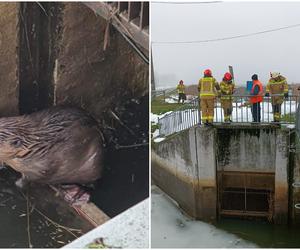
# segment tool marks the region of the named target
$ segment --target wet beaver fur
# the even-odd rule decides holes
[[[84,184],[90,183],[100,178],[103,166],[103,149],[102,142],[97,122],[90,116],[81,109],[64,107],[52,107],[52,108],[44,110],[27,115],[4,118],[0,118],[0,160],[22,174],[21,185],[26,181],[31,181],[50,184],[65,184],[69,183]]]

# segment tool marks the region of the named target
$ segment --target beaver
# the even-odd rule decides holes
[[[66,107],[57,106],[37,112],[31,114],[13,117],[0,118],[0,160],[23,175],[16,183],[19,187],[25,185],[28,181],[49,184],[88,184],[93,182],[101,177],[103,166],[103,145],[97,121],[81,109]]]

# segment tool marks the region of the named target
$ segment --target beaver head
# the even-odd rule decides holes
[[[0,118],[0,160],[24,175],[30,180],[49,183],[86,183],[94,181],[100,177],[103,163],[103,147],[96,121],[82,110],[73,108],[55,107],[27,115],[5,118]]]
[[[30,138],[28,129],[29,129],[28,123],[24,120],[22,116],[18,117],[2,118],[0,120],[0,161],[5,162],[10,160],[16,158],[24,157],[29,151],[28,147],[29,145],[29,138]]]

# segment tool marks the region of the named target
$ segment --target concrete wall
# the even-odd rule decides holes
[[[240,171],[263,172],[274,172],[275,168],[275,155],[276,141],[275,130],[270,128],[257,129],[249,128],[238,129],[230,128],[224,128],[222,129],[218,129],[217,144],[218,156],[217,154],[218,166],[218,171],[224,170],[225,171]]]
[[[153,146],[152,155],[152,174],[154,182],[176,201],[188,213],[194,217],[205,220],[211,220],[216,218],[217,204],[217,187],[216,174],[217,170],[259,173],[275,173],[274,216],[274,223],[287,224],[288,212],[288,178],[289,156],[289,131],[283,129],[270,127],[228,128],[217,128],[195,127],[172,136],[161,142]]]
[[[83,4],[78,2],[42,3],[49,16],[45,15],[44,10],[35,2],[25,3],[0,3],[0,23],[1,27],[0,40],[0,116],[14,115],[20,113],[29,113],[56,104],[61,104],[81,107],[87,110],[97,118],[101,119],[103,115],[108,109],[116,107],[133,98],[137,99],[148,94],[149,89],[148,82],[148,66],[116,30],[111,27],[110,32],[110,45],[105,52],[103,46],[105,29],[107,22]]]
[[[19,34],[18,19],[19,4],[12,2],[7,3],[3,2],[0,5],[0,27],[1,25],[0,34],[0,116],[9,116],[18,114],[19,81],[18,76],[18,57],[17,53],[19,44],[18,43]]]
[[[215,141],[215,133],[214,129],[208,128],[203,129],[194,128],[184,131],[177,135],[166,140],[161,143],[157,144],[152,152],[152,176],[155,183],[169,195],[177,201],[178,203],[187,213],[196,218],[209,221],[216,219],[216,174],[215,149],[214,145]]]
[[[195,139],[194,130],[185,130],[177,136],[171,138],[155,146],[155,149],[152,153],[152,176],[154,180],[166,193],[176,200],[185,211],[194,217],[197,217],[196,200],[196,191],[198,183],[198,179],[197,164],[195,154]]]
[[[103,52],[104,32],[107,22],[102,18],[96,15],[86,6],[80,3],[64,3],[63,8],[61,28],[61,37],[58,43],[59,53],[55,62],[54,78],[55,100],[56,104],[65,104],[82,107],[88,110],[97,117],[101,117],[102,113],[108,109],[121,103],[126,99],[131,98],[137,98],[148,93],[148,65],[143,62],[137,54],[128,44],[119,33],[111,28],[110,37],[110,45],[106,51]]]
[[[290,184],[290,189],[292,197],[290,201],[290,203],[291,221],[295,224],[300,224],[300,209],[295,209],[295,205],[300,203],[300,185],[299,187],[300,182],[300,135],[296,134],[294,143],[295,145],[295,152],[296,150],[294,157],[293,168],[291,172],[292,177],[291,180]],[[298,187],[293,187],[292,183],[297,183]]]

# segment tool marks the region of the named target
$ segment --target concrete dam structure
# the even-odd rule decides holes
[[[152,178],[155,184],[175,200],[186,213],[195,218],[206,221],[213,221],[224,216],[248,218],[258,217],[266,219],[272,223],[280,224],[295,223],[299,222],[300,210],[295,208],[300,199],[299,190],[295,184],[300,180],[300,158],[295,146],[298,139],[294,128],[276,126],[271,124],[261,125],[236,125],[219,125],[212,127],[196,126],[172,135],[159,143],[153,143],[152,150]]]

